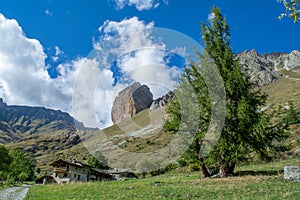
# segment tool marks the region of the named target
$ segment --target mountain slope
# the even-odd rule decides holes
[[[45,134],[57,131],[66,130],[70,132],[76,132],[75,123],[80,128],[84,128],[83,124],[75,120],[67,113],[55,110],[48,109],[41,107],[17,106],[9,106],[0,99],[0,132],[1,130],[0,139],[0,143],[6,143],[18,140],[21,140],[29,136],[36,134]]]
[[[8,106],[0,98],[0,142],[10,148],[20,148],[33,153],[37,159],[39,166],[46,169],[48,163],[58,158],[67,158],[71,157],[81,160],[86,159],[90,156],[88,151],[85,146],[90,150],[102,150],[109,158],[113,163],[113,159],[119,160],[120,154],[113,149],[117,147],[130,152],[141,152],[145,153],[160,149],[173,139],[170,135],[163,134],[162,126],[164,114],[164,106],[173,95],[167,95],[152,102],[151,109],[147,109],[137,114],[132,116],[133,122],[130,118],[103,130],[86,130],[83,125],[72,118],[69,114],[53,110],[40,107],[16,106]],[[289,101],[293,101],[298,108],[300,105],[300,72],[297,57],[300,61],[300,52],[298,57],[298,51],[293,51],[293,54],[279,53],[274,53],[262,55],[258,54],[254,49],[237,55],[245,73],[247,71],[252,78],[269,96],[267,103],[270,106],[284,105]],[[75,123],[79,128],[84,130],[76,130]],[[100,137],[104,133],[105,138]]]

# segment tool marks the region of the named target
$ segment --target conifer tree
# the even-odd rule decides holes
[[[178,97],[168,105],[167,110],[169,117],[164,126],[165,130],[171,132],[175,132],[183,129],[194,137],[193,143],[186,152],[185,156],[189,156],[189,158],[197,158],[200,164],[204,178],[213,175],[207,170],[206,165],[218,165],[219,169],[219,176],[224,177],[233,173],[236,163],[252,158],[254,153],[265,159],[269,159],[272,154],[276,149],[276,141],[280,141],[286,137],[282,127],[277,124],[271,124],[271,116],[260,109],[265,105],[267,97],[259,89],[255,88],[255,84],[250,81],[250,77],[242,72],[241,67],[235,58],[230,46],[230,32],[225,18],[217,7],[212,7],[209,22],[201,25],[202,31],[204,49],[204,53],[196,52],[199,59],[199,63],[191,62],[190,67],[186,67],[178,87],[177,91],[185,91],[176,96],[185,95],[189,95],[186,89],[181,89],[183,85],[188,85],[193,91],[197,97],[198,110],[193,113],[188,113],[194,115],[194,122],[193,126],[182,123],[182,107],[187,101],[180,101]],[[211,99],[213,93],[220,93],[221,84],[214,81],[214,73],[218,73],[222,76],[224,86],[226,107],[225,123],[219,134],[218,140],[214,145],[211,151],[203,157],[201,153],[202,148],[213,114],[212,104],[216,104],[221,109],[222,104],[218,105],[220,99]],[[216,125],[220,124],[223,120],[219,119],[216,123]],[[217,72],[212,71],[215,67]],[[212,76],[209,78],[204,76]],[[190,106],[195,107],[195,104]]]

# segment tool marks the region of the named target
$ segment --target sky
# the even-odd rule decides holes
[[[291,19],[278,20],[277,18],[284,10],[283,6],[274,0],[144,0],[25,0],[0,0],[0,96],[9,104],[37,106],[43,106],[68,112],[86,125],[101,128],[111,125],[110,115],[112,104],[118,92],[132,82],[137,81],[148,85],[156,97],[174,88],[181,69],[185,62],[178,58],[186,56],[183,46],[174,46],[174,42],[197,42],[201,45],[200,23],[208,20],[210,8],[214,5],[218,6],[230,25],[231,35],[231,47],[235,53],[255,49],[260,53],[279,52],[290,52],[300,47],[300,25],[293,23]],[[170,36],[161,41],[153,39],[153,29],[158,30],[159,34],[165,33]]]

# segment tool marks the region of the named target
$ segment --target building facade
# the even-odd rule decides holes
[[[113,180],[115,179],[112,175],[102,170],[93,167],[75,160],[70,161],[62,159],[60,159],[55,161],[50,164],[53,168],[53,171],[51,175],[48,175],[40,178],[36,180],[36,183],[41,183],[45,184],[50,183],[60,183],[81,182],[94,181]]]

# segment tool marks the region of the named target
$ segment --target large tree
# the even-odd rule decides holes
[[[260,109],[265,106],[266,96],[259,89],[255,88],[255,84],[250,81],[250,77],[246,74],[242,73],[241,67],[235,58],[230,46],[230,38],[229,27],[225,19],[217,7],[213,7],[210,16],[208,23],[203,23],[201,27],[204,49],[204,53],[196,52],[199,59],[199,63],[191,62],[189,67],[186,67],[181,80],[177,89],[177,98],[168,105],[167,110],[169,117],[166,121],[164,128],[170,132],[179,132],[183,130],[190,133],[194,138],[193,143],[186,152],[185,156],[192,158],[197,159],[200,164],[204,177],[212,175],[206,168],[206,164],[214,165],[218,165],[220,178],[233,173],[236,163],[251,158],[255,154],[263,158],[269,158],[274,150],[276,150],[276,140],[280,140],[285,137],[280,126],[271,125],[269,115]],[[219,133],[214,134],[218,136],[218,141],[214,143],[212,149],[204,157],[201,153],[203,147],[203,143],[207,141],[207,136],[213,115],[218,115],[213,112],[215,106],[222,108],[222,104],[218,105],[220,99],[213,97],[216,93],[220,93],[221,84],[214,79],[215,74],[220,74],[223,80],[224,88],[226,95],[224,98],[226,105],[225,124]],[[196,98],[196,102],[185,105],[187,101],[182,96],[188,97],[195,93]],[[186,113],[182,107],[192,107],[193,112]],[[192,117],[186,115],[193,115],[193,119],[188,121],[194,123],[191,125],[185,122],[184,118],[188,119]],[[221,114],[215,123],[215,127],[222,123]],[[219,130],[216,128],[215,132]]]

